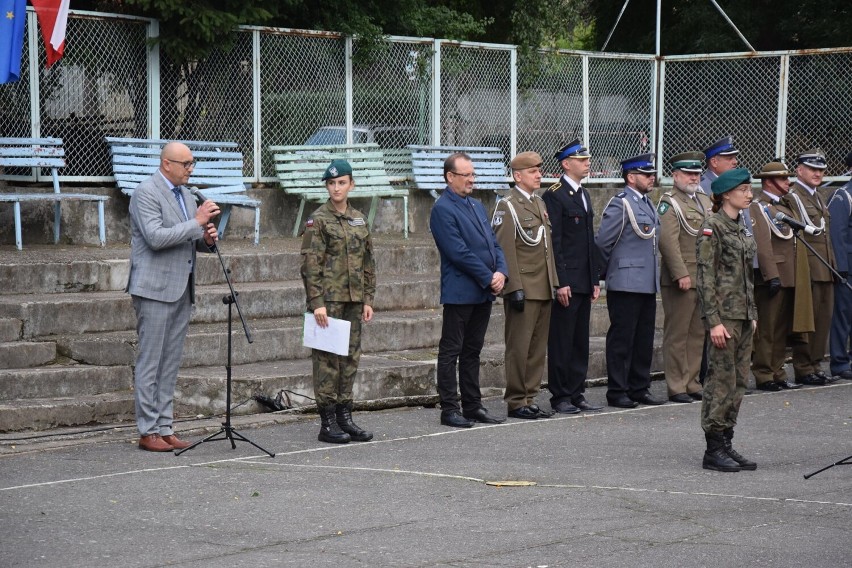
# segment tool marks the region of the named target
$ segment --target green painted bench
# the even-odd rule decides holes
[[[254,209],[254,243],[259,244],[260,222],[260,201],[247,196],[243,173],[243,157],[236,142],[190,141],[180,140],[192,150],[196,164],[189,181],[189,185],[198,186],[203,190],[204,196],[220,205],[222,211],[218,227],[220,236],[224,236],[230,218],[232,206]],[[140,182],[151,176],[160,165],[160,155],[162,147],[170,141],[162,140],[105,137],[111,152],[114,176],[119,189],[126,195],[131,195]]]
[[[383,198],[401,198],[403,202],[403,226],[404,237],[408,239],[408,188],[391,186],[391,178],[386,171],[384,153],[376,143],[362,144],[318,146],[272,146],[268,149],[273,157],[279,182],[285,193],[300,197],[300,203],[293,234],[297,235],[300,228],[306,202],[324,202],[329,197],[321,177],[330,162],[334,159],[345,159],[351,164],[356,185],[349,195],[350,198],[372,198],[368,216],[368,223],[372,226],[379,200]]]
[[[21,210],[21,202],[54,202],[54,243],[58,243],[60,235],[61,207],[62,201],[71,200],[96,202],[98,207],[99,239],[101,247],[105,245],[106,237],[105,232],[104,203],[109,197],[82,193],[61,193],[57,170],[65,166],[63,142],[58,138],[0,138],[0,167],[3,171],[0,179],[12,181],[19,179],[7,171],[11,168],[51,168],[53,193],[0,193],[0,202],[10,202],[14,206],[15,238],[17,249],[22,251]]]

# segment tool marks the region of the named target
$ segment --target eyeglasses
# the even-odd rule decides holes
[[[164,160],[174,163],[180,164],[187,170],[194,168],[197,163],[197,160],[183,161],[174,160],[166,158]]]
[[[474,180],[478,177],[476,173],[460,173],[452,171],[449,172],[457,176],[462,177],[466,179],[470,179]]]
[[[747,187],[743,188],[736,188],[736,190],[741,192],[743,194],[753,194],[753,189],[750,187]]]

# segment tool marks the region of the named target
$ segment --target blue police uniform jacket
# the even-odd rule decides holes
[[[654,294],[659,292],[659,257],[657,233],[659,229],[659,221],[655,208],[641,199],[634,190],[627,188],[609,201],[603,213],[601,223],[595,239],[600,252],[604,269],[607,289],[616,291]],[[625,201],[632,212],[637,226],[635,230],[624,206]],[[646,236],[655,233],[648,238],[640,237],[637,230]]]
[[[433,206],[430,217],[430,228],[439,252],[441,261],[441,304],[478,304],[496,299],[489,288],[495,271],[508,275],[508,270],[503,252],[495,237],[483,206],[480,202],[470,197],[462,198],[447,188]]]
[[[838,272],[849,272],[852,265],[852,180],[842,187],[837,189],[830,199],[828,206],[831,221],[830,226],[830,236]]]

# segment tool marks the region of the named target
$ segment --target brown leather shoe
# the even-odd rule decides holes
[[[139,448],[147,451],[158,452],[165,452],[173,450],[173,446],[166,441],[158,434],[150,434],[152,435],[141,436],[139,440]]]
[[[162,438],[165,442],[169,444],[175,449],[184,449],[192,445],[190,442],[183,441],[179,439],[176,435],[172,434],[173,435],[162,436]]]

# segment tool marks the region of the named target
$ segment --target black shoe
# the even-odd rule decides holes
[[[795,379],[795,383],[800,385],[815,386],[823,386],[828,384],[826,380],[819,376],[815,374],[809,374]]]
[[[549,418],[553,416],[557,412],[553,411],[546,411],[542,409],[535,404],[532,404],[527,407],[538,414],[538,418]]]
[[[771,392],[777,392],[783,389],[782,388],[781,385],[773,381],[770,381],[765,383],[757,384],[756,387],[759,390]]]
[[[723,434],[725,450],[729,457],[735,461],[742,470],[754,471],[757,467],[756,463],[746,458],[737,452],[732,446],[732,440],[734,436],[734,432],[733,427],[724,431]]]
[[[695,400],[689,395],[685,393],[679,393],[669,397],[669,401],[677,403],[693,403]]]
[[[553,410],[557,413],[564,414],[576,414],[581,412],[580,408],[577,407],[567,401],[562,401],[552,406]]]
[[[826,373],[822,371],[818,371],[815,375],[820,378],[821,378],[827,382],[824,384],[830,384],[836,382],[838,379],[830,376],[826,374]]]
[[[852,380],[852,370],[845,370],[841,372],[833,375],[836,379]]]
[[[529,406],[524,406],[508,411],[508,417],[522,419],[537,419],[541,416],[539,416],[538,407],[535,411]]]
[[[463,417],[470,421],[488,424],[499,424],[505,422],[505,419],[499,419],[493,416],[483,407],[480,407],[475,410],[463,412]]]
[[[604,408],[601,406],[593,405],[588,402],[584,397],[581,397],[576,399],[572,400],[572,404],[576,407],[581,411],[586,412],[594,412],[602,410]]]
[[[697,401],[702,401],[703,399],[703,391],[699,391],[692,393],[688,393],[690,397]]]
[[[775,381],[775,385],[776,384],[783,390],[794,390],[802,388],[802,385],[795,384],[785,380],[783,381]]]
[[[446,412],[442,412],[440,423],[443,425],[460,428],[469,428],[473,426],[474,422],[465,418],[457,410]]]
[[[317,439],[322,442],[340,444],[349,443],[351,439],[350,435],[342,430],[338,424],[336,418],[336,405],[329,405],[318,409],[320,414],[321,422],[321,428]]]
[[[703,456],[702,467],[706,469],[723,472],[738,472],[742,470],[741,466],[728,455],[725,448],[725,440],[722,433],[716,432],[705,433],[705,437],[707,442],[707,448]]]
[[[649,405],[661,405],[665,404],[665,401],[661,399],[657,399],[648,393],[636,397],[632,397],[632,400],[638,403]]]
[[[351,413],[352,409],[352,403],[346,404],[338,404],[336,408],[336,416],[337,422],[343,432],[348,433],[352,441],[359,441],[364,442],[372,440],[373,436],[372,432],[363,429],[353,422]]]
[[[608,405],[611,406],[621,408],[636,408],[638,405],[638,403],[632,400],[625,395],[614,397],[607,397]]]

